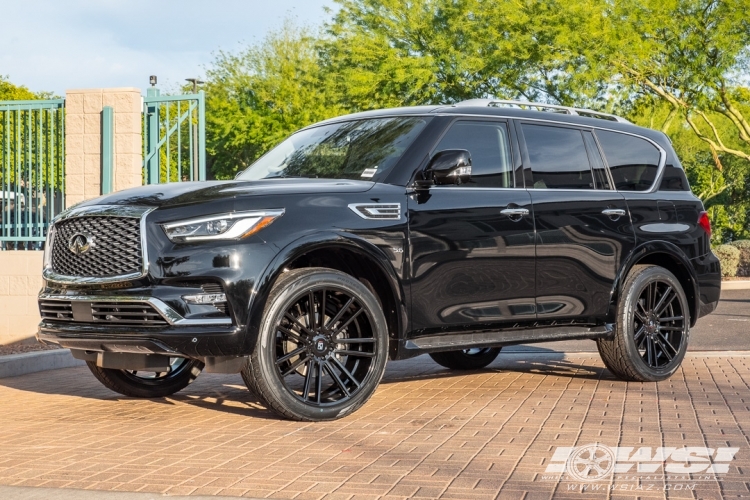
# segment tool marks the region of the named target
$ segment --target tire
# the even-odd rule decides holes
[[[638,265],[633,268],[626,278],[618,304],[614,335],[612,339],[597,339],[597,346],[605,366],[618,378],[626,381],[653,382],[667,379],[678,369],[685,355],[689,339],[690,314],[686,296],[677,278],[666,269],[652,265]]]
[[[458,351],[454,351],[431,353],[429,355],[436,363],[446,368],[457,370],[477,370],[485,367],[494,361],[500,353],[501,348],[481,348],[477,349],[467,349]]]
[[[193,382],[201,372],[204,366],[201,361],[182,358],[171,358],[172,366],[169,372],[156,373],[104,368],[99,367],[93,362],[87,360],[87,366],[98,380],[109,389],[125,396],[141,398],[159,398],[169,396],[183,389]]]
[[[300,421],[321,421],[341,418],[360,408],[373,394],[384,373],[388,350],[387,324],[377,298],[363,283],[344,273],[326,268],[304,268],[283,273],[272,288],[266,303],[256,345],[242,374],[247,387],[269,408],[285,418]]]

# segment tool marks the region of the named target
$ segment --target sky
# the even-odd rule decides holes
[[[178,88],[186,78],[203,76],[217,50],[234,51],[246,45],[260,41],[269,30],[278,29],[288,17],[302,25],[320,25],[331,16],[324,11],[324,6],[335,8],[333,0],[80,0],[4,0],[0,6],[0,75],[8,77],[13,84],[26,86],[33,91],[51,91],[63,97],[66,89],[114,87],[148,87],[149,75],[157,75],[159,88],[166,90]]]

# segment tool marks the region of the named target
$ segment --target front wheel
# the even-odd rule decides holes
[[[664,380],[670,377],[679,367],[686,353],[689,337],[690,316],[686,296],[677,278],[666,269],[651,265],[640,265],[634,267],[625,281],[618,306],[614,337],[610,339],[597,339],[597,346],[603,362],[613,374],[622,380],[643,382]]]
[[[444,367],[455,370],[477,370],[485,367],[494,361],[500,353],[501,348],[474,348],[457,351],[453,351],[432,353],[428,354],[435,362]]]
[[[327,268],[305,268],[285,272],[275,283],[267,300],[256,346],[242,374],[247,387],[271,409],[284,417],[301,421],[333,420],[348,415],[363,405],[374,392],[384,374],[388,344],[387,324],[378,300],[364,284],[347,274]]]
[[[170,366],[167,372],[154,372],[103,368],[98,366],[93,362],[87,360],[87,365],[96,378],[105,386],[111,390],[126,396],[142,398],[157,398],[169,396],[183,389],[193,382],[202,371],[204,365],[201,361],[175,357],[170,359]]]

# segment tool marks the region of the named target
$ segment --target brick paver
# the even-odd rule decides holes
[[[204,375],[178,396],[155,401],[121,398],[102,387],[85,368],[50,371],[0,381],[0,484],[123,491],[163,492],[174,495],[215,495],[299,499],[402,499],[406,498],[501,499],[580,498],[580,484],[551,480],[544,472],[556,448],[599,442],[612,447],[740,447],[727,475],[717,480],[667,482],[669,498],[729,498],[750,497],[750,354],[690,354],[675,377],[658,384],[623,383],[612,378],[595,354],[577,354],[534,357],[522,353],[502,356],[488,370],[468,373],[448,372],[425,357],[389,364],[386,378],[367,406],[341,421],[307,424],[280,420],[261,406],[244,387],[239,376]],[[617,476],[583,492],[589,498],[664,498],[664,479],[632,481]]]

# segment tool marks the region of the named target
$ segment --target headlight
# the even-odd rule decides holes
[[[284,214],[284,209],[272,210],[229,213],[169,223],[162,225],[168,238],[174,242],[181,242],[240,239],[256,233]]]
[[[54,242],[55,232],[54,223],[49,226],[43,254],[43,269],[47,269],[51,268],[51,264],[52,246]]]

